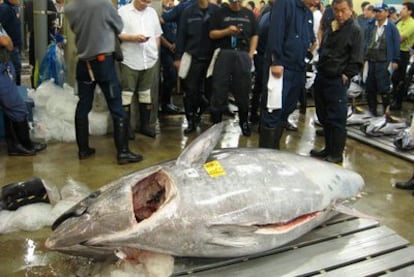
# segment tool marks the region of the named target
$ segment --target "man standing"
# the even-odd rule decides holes
[[[402,4],[402,8],[400,14],[400,20],[397,24],[397,28],[399,32],[401,41],[400,48],[400,59],[397,70],[394,73],[392,77],[393,89],[392,93],[393,99],[391,106],[391,110],[401,110],[402,106],[402,101],[406,93],[406,72],[407,66],[409,62],[410,56],[410,50],[414,43],[414,20],[412,16],[414,15],[414,3],[410,2],[406,2]]]
[[[184,52],[191,57],[191,62],[187,76],[183,80],[182,84],[184,93],[183,101],[188,125],[184,131],[185,135],[194,132],[200,119],[199,109],[202,109],[203,98],[203,92],[209,96],[206,76],[207,70],[211,57],[213,48],[212,43],[209,37],[209,28],[211,16],[217,11],[218,7],[214,4],[210,4],[208,0],[198,0],[198,2],[190,6],[184,10],[181,16],[178,33],[176,60],[175,64],[179,67],[181,58]]]
[[[244,136],[250,136],[251,132],[248,122],[248,118],[249,96],[251,92],[251,71],[254,53],[255,53],[258,41],[258,25],[253,13],[242,6],[242,0],[230,0],[228,5],[221,7],[212,17],[209,36],[214,42],[217,48],[221,49],[219,53],[214,67],[212,79],[211,114],[212,123],[217,123],[221,121],[223,112],[227,109],[227,104],[228,92],[232,91],[235,97],[239,115],[239,124]]]
[[[3,4],[0,4],[0,22],[3,26],[4,29],[8,34],[12,40],[14,47],[11,53],[11,60],[14,66],[16,74],[15,82],[19,87],[21,83],[21,59],[22,37],[21,31],[20,10],[19,6],[20,4],[20,0],[5,0]]]
[[[352,0],[334,0],[332,4],[334,15],[334,19],[326,30],[323,30],[323,35],[320,47],[319,61],[317,65],[318,72],[314,84],[316,112],[319,120],[323,126],[325,139],[325,148],[320,151],[311,150],[310,155],[314,157],[323,158],[327,161],[335,163],[341,163],[343,159],[342,156],[345,145],[346,137],[347,97],[346,92],[351,78],[359,73],[362,67],[363,51],[362,31],[352,17],[353,12]]]
[[[369,22],[365,36],[366,43],[365,58],[368,62],[368,73],[366,81],[366,90],[369,110],[373,116],[377,116],[377,92],[381,95],[382,100],[383,112],[385,112],[390,103],[390,95],[391,83],[389,66],[391,65],[392,72],[398,67],[397,63],[400,58],[400,37],[397,29],[392,21],[388,19],[388,5],[381,3],[374,5],[374,9],[376,20]]]
[[[317,4],[320,0],[278,0],[273,4],[268,39],[265,70],[263,79],[266,86],[269,78],[269,70],[274,78],[283,78],[282,93],[282,106],[280,109],[270,110],[267,107],[268,92],[263,93],[262,102],[261,125],[260,130],[259,147],[280,149],[280,140],[287,123],[288,117],[295,109],[301,92],[305,85],[305,59],[307,51],[312,51],[312,46],[315,41],[315,36],[313,30],[313,15],[309,7]]]
[[[78,61],[76,71],[76,77],[78,88],[79,101],[77,105],[75,117],[76,138],[79,150],[78,155],[80,159],[85,159],[95,154],[95,149],[89,147],[89,132],[88,115],[91,109],[96,85],[99,85],[104,95],[111,113],[114,124],[114,139],[117,150],[117,158],[118,164],[125,164],[131,162],[137,162],[142,160],[142,156],[130,152],[128,146],[128,119],[122,105],[121,90],[115,69],[114,59],[113,54],[115,50],[115,41],[123,27],[122,20],[109,0],[75,0],[65,6],[65,12],[71,28],[76,36],[76,43],[78,54]]]
[[[122,41],[121,47],[123,52],[124,58],[121,65],[122,81],[124,88],[126,86],[128,90],[134,92],[131,105],[131,116],[137,122],[138,116],[137,112],[139,108],[140,132],[145,135],[151,137],[155,137],[155,130],[151,129],[150,125],[151,105],[153,99],[151,99],[151,88],[156,74],[158,57],[159,55],[158,51],[160,44],[160,36],[162,32],[157,13],[154,9],[148,6],[152,0],[134,0],[133,2],[120,8],[119,13],[124,24],[124,28],[119,36]],[[135,121],[131,119],[130,128],[135,129],[131,124]]]
[[[160,87],[159,99],[161,110],[162,112],[175,114],[179,112],[179,108],[174,105],[171,100],[172,92],[176,89],[177,79],[177,71],[174,65],[174,61],[176,49],[177,29],[177,22],[167,22],[161,25],[163,34],[160,38],[161,46],[160,53],[160,57],[162,77],[162,81]],[[162,3],[163,10],[163,14],[171,11],[174,7],[174,0],[163,0]]]
[[[29,135],[29,128],[27,120],[27,115],[28,113],[26,104],[18,92],[17,86],[14,81],[15,74],[13,65],[10,61],[10,57],[9,53],[13,50],[13,44],[11,38],[7,35],[0,22],[0,107],[2,107],[5,126],[5,134],[8,151],[8,155],[13,156],[31,156],[46,148],[46,144],[32,142]]]

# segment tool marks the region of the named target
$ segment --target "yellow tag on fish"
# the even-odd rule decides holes
[[[216,160],[204,164],[204,167],[208,174],[212,177],[217,177],[221,176],[226,175],[226,174],[223,168],[220,163]]]

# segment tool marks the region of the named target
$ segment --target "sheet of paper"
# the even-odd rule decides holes
[[[206,78],[208,78],[212,76],[214,68],[219,52],[220,52],[220,48],[216,48],[214,52],[211,60],[207,71]]]
[[[275,78],[272,74],[270,68],[269,70],[269,78],[267,86],[268,90],[267,108],[270,112],[274,110],[281,109],[282,105],[282,98],[283,80],[283,76],[280,78]]]
[[[181,58],[179,70],[178,75],[180,78],[184,79],[187,77],[191,64],[191,62],[192,58],[190,54],[186,52],[185,51]]]

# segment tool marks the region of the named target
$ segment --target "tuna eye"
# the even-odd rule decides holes
[[[98,191],[96,191],[92,193],[87,197],[92,199],[98,197],[101,193]]]

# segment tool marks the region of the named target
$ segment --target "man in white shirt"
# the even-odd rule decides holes
[[[151,97],[150,89],[154,80],[157,68],[156,66],[159,55],[160,38],[162,31],[156,11],[149,6],[152,0],[133,0],[133,2],[120,8],[118,12],[124,23],[124,27],[119,37],[122,41],[121,46],[124,58],[121,65],[122,81],[124,89],[134,92],[131,105],[131,117],[137,119],[137,111],[139,103],[140,120],[141,122],[140,129],[141,133],[151,137],[155,137],[155,130],[151,129],[149,123],[151,111],[151,104],[153,100]]]

